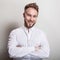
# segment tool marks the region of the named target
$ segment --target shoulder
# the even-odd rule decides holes
[[[42,29],[35,27],[35,30],[40,33],[45,33]]]
[[[36,32],[40,35],[46,35],[46,31],[45,33],[42,29],[35,27],[35,32]]]
[[[20,32],[21,30],[22,32],[22,27],[18,27],[20,28],[13,29],[10,33],[11,34],[15,34]]]

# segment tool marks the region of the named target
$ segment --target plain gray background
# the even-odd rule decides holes
[[[46,33],[50,47],[51,51],[50,50],[50,55],[49,59],[46,60],[60,60],[60,0],[0,0],[0,60],[9,60],[7,49],[8,36],[11,30],[15,28],[19,27],[23,25],[23,20],[24,22],[23,18],[23,14],[22,16],[24,10],[23,10],[25,5],[28,3],[33,2],[35,2],[39,5],[40,9],[39,8],[40,12],[39,10],[39,16],[38,17],[36,26],[41,29]]]

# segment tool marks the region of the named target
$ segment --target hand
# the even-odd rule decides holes
[[[23,47],[21,45],[17,45],[16,47]]]
[[[38,51],[41,47],[42,46],[37,44],[35,47],[35,51]]]

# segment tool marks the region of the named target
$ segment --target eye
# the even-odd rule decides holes
[[[28,14],[26,15],[30,16],[32,15]]]
[[[32,16],[36,18],[37,16],[36,15]]]

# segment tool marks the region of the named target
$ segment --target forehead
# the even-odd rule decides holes
[[[29,14],[37,15],[38,13],[36,9],[29,7],[31,8],[26,9],[25,13],[26,12]]]

